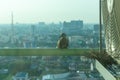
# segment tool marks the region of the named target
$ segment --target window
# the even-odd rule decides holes
[[[95,0],[87,2],[86,0],[73,0],[69,1],[59,0],[55,1],[55,0],[40,0],[35,1],[33,0],[29,1],[21,0],[13,0],[9,2],[3,1],[1,1],[0,5],[2,6],[1,9],[3,14],[1,14],[2,19],[0,23],[0,48],[46,48],[56,48],[58,40],[62,32],[66,34],[68,39],[69,39],[69,48],[98,48],[99,40],[99,24],[98,26],[99,20],[99,14],[98,16],[99,11],[98,4],[99,6],[99,1]],[[103,45],[104,43],[104,38],[103,40]],[[7,5],[9,6],[4,6]],[[4,7],[5,9],[2,8]],[[5,12],[7,11],[8,13]],[[68,4],[69,2],[69,6]]]
[[[28,77],[31,79],[41,79],[45,78],[50,79],[52,77],[56,79],[61,78],[61,74],[65,79],[66,75],[68,79],[70,77],[74,78],[74,76],[78,77],[79,74],[81,74],[87,78],[92,76],[93,78],[94,76],[93,74],[97,73],[96,76],[101,79],[102,79],[97,71],[93,72],[90,76],[90,68],[92,61],[92,60],[83,56],[87,53],[83,52],[88,50],[91,48],[98,48],[99,41],[98,32],[99,34],[98,23],[99,19],[98,14],[99,10],[98,9],[98,1],[96,0],[91,1],[81,0],[33,0],[27,1],[29,0],[17,0],[7,1],[5,0],[0,2],[1,7],[0,8],[2,14],[0,16],[1,18],[0,23],[0,49],[1,47],[0,54],[0,58],[1,64],[0,69],[3,68],[8,68],[11,72],[7,75],[7,79],[17,72],[24,71],[28,72],[29,73]],[[68,49],[56,49],[57,43],[60,37],[61,33],[65,33],[66,34],[68,39],[69,39],[69,45]],[[70,71],[74,73],[76,74],[74,75],[70,74]],[[83,69],[84,67],[86,71],[79,71]],[[84,57],[81,58],[80,54]],[[81,61],[81,64],[78,62]],[[49,75],[46,74],[51,74]]]

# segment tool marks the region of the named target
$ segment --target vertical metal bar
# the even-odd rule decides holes
[[[100,31],[99,36],[100,40],[99,47],[99,51],[101,54],[102,50],[102,27],[101,14],[101,7],[102,3],[101,5],[101,0],[99,0],[99,23]]]

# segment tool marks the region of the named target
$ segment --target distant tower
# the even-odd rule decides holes
[[[13,43],[15,43],[14,36],[14,20],[13,11],[11,14],[11,43],[15,44]]]

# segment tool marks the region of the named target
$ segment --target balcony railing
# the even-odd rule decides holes
[[[67,55],[74,56],[83,55],[87,55],[87,53],[91,50],[89,49],[0,49],[0,56],[53,56],[51,55],[58,56],[69,56]],[[97,48],[96,50],[98,50]]]

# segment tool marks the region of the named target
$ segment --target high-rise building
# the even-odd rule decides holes
[[[83,26],[83,21],[81,20],[71,20],[73,21],[69,22],[64,21],[63,24],[63,28],[62,32],[63,32],[70,36],[76,35],[80,35],[80,30],[82,30]]]
[[[32,45],[30,46],[35,47],[36,47],[36,43],[35,36],[35,30],[36,26],[34,25],[31,26],[32,30]]]

